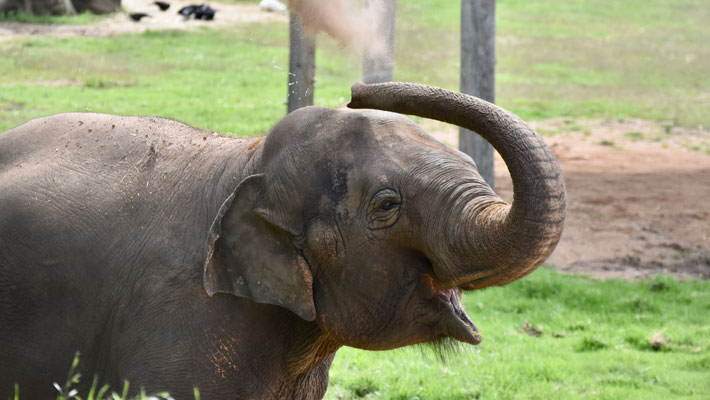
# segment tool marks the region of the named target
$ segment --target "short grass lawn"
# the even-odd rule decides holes
[[[485,338],[479,346],[461,345],[458,350],[444,353],[445,361],[441,361],[436,352],[426,347],[374,352],[345,348],[338,352],[332,368],[327,399],[513,399],[708,399],[710,395],[710,282],[688,281],[682,283],[666,277],[649,281],[629,282],[615,280],[601,281],[578,276],[564,275],[543,267],[524,279],[505,286],[467,293],[464,298],[466,308]]]
[[[710,60],[710,8],[705,0],[601,0],[539,1],[503,0],[497,1],[497,52],[496,101],[528,120],[564,116],[576,118],[645,118],[688,127],[709,126]],[[68,111],[84,111],[152,115],[175,118],[208,130],[245,135],[264,134],[285,112],[288,51],[287,26],[277,23],[256,23],[226,31],[203,30],[175,32],[165,31],[102,38],[37,36],[0,40],[0,132],[34,117]],[[459,78],[459,1],[419,0],[415,2],[398,2],[395,79],[458,89]],[[360,78],[360,58],[343,50],[328,37],[318,37],[315,101],[317,105],[336,106],[348,101],[350,85]],[[58,23],[85,22],[86,16],[54,18]],[[42,17],[41,22],[52,22],[52,18]]]

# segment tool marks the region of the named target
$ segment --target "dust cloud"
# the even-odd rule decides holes
[[[300,17],[306,34],[310,36],[323,32],[337,40],[344,47],[376,57],[386,55],[388,50],[386,33],[390,27],[384,26],[385,22],[386,9],[385,0],[288,0],[289,9]]]

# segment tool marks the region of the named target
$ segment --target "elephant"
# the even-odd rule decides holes
[[[327,389],[329,368],[338,348],[346,346],[375,351],[446,340],[478,345],[483,338],[460,302],[463,291],[502,285],[523,277],[539,266],[555,248],[563,229],[566,205],[564,180],[554,155],[538,134],[516,115],[475,97],[428,86],[405,83],[354,84],[348,108],[303,107],[287,115],[263,138],[230,138],[162,118],[75,113],[38,118],[0,134],[0,398],[10,398],[17,382],[21,398],[50,398],[53,382],[63,382],[76,351],[82,355],[79,367],[84,377],[97,374],[101,382],[119,386],[123,378],[148,391],[166,390],[176,398],[191,398],[196,386],[204,399],[320,399]],[[483,181],[472,158],[439,142],[402,113],[456,124],[479,133],[495,147],[508,165],[514,184],[514,200],[508,205]]]

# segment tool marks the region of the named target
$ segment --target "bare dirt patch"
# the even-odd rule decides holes
[[[558,158],[566,180],[568,199],[568,213],[565,229],[560,243],[548,262],[563,271],[581,273],[601,278],[617,278],[630,279],[651,277],[659,274],[710,279],[710,149],[710,131],[674,128],[664,124],[637,120],[615,121],[578,121],[557,119],[533,123],[534,128],[543,134]],[[512,200],[512,184],[502,159],[496,158],[496,191],[506,200]],[[436,135],[450,144],[457,144],[457,131],[444,130]]]
[[[99,37],[130,33],[141,33],[147,30],[171,30],[196,29],[202,27],[227,28],[254,22],[288,22],[288,15],[284,12],[268,12],[253,4],[237,4],[209,3],[217,12],[213,20],[209,21],[184,18],[176,13],[182,8],[190,4],[202,4],[202,1],[170,1],[170,8],[163,13],[154,5],[152,0],[122,0],[122,6],[125,12],[118,12],[88,24],[80,25],[35,24],[11,22],[0,22],[0,41],[19,36],[33,35],[76,36]],[[144,18],[137,22],[131,20],[127,14],[138,12],[147,13],[149,17]]]

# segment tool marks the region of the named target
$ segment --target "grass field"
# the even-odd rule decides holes
[[[77,15],[56,16],[46,15],[35,15],[24,12],[12,12],[5,15],[0,14],[0,21],[41,24],[59,24],[74,25],[87,23],[102,19],[104,17],[88,12],[81,13]]]
[[[429,349],[408,348],[386,352],[368,352],[347,348],[340,350],[333,367],[327,399],[568,399],[588,398],[603,399],[702,399],[710,397],[710,325],[707,317],[710,313],[710,282],[680,282],[665,278],[642,282],[602,281],[576,276],[561,275],[548,268],[542,268],[522,280],[506,286],[470,293],[465,296],[465,306],[485,338],[478,347],[466,346],[443,362]]]
[[[710,126],[710,73],[710,29],[706,22],[710,17],[710,8],[704,0],[603,1],[573,0],[560,3],[549,0],[533,2],[506,0],[497,2],[497,102],[528,119],[564,116],[579,118],[647,118],[684,126]],[[103,38],[33,37],[0,41],[0,131],[35,117],[66,111],[87,111],[156,115],[174,118],[211,130],[246,135],[263,134],[284,114],[287,76],[287,28],[281,24],[262,24],[236,27],[231,31],[159,32]],[[458,31],[459,11],[456,2],[441,0],[422,0],[399,3],[396,51],[396,79],[431,84],[452,89],[458,88]],[[360,60],[355,56],[344,52],[331,40],[325,37],[319,38],[316,101],[318,105],[335,106],[349,99],[349,86],[360,77]],[[56,22],[69,23],[66,16]]]
[[[648,282],[596,281],[541,269],[527,278],[507,286],[467,294],[465,304],[486,339],[478,348],[464,347],[441,362],[430,350],[406,349],[388,352],[365,352],[347,348],[339,352],[332,369],[328,399],[371,398],[375,399],[574,398],[632,399],[710,398],[710,282],[681,282],[664,278]],[[263,23],[228,30],[166,31],[103,38],[35,36],[0,41],[0,132],[35,117],[69,111],[84,111],[150,115],[174,118],[209,130],[244,135],[264,134],[285,112],[287,72],[287,30],[284,25]],[[683,126],[710,126],[710,7],[705,0],[551,1],[498,0],[497,17],[497,102],[528,119],[566,116],[574,118],[645,118]],[[458,9],[456,0],[398,1],[396,79],[431,84],[454,89],[458,88]],[[316,104],[333,107],[348,101],[350,85],[359,78],[359,58],[342,51],[332,40],[319,38]],[[90,19],[81,20],[44,18],[38,22],[83,23]]]

